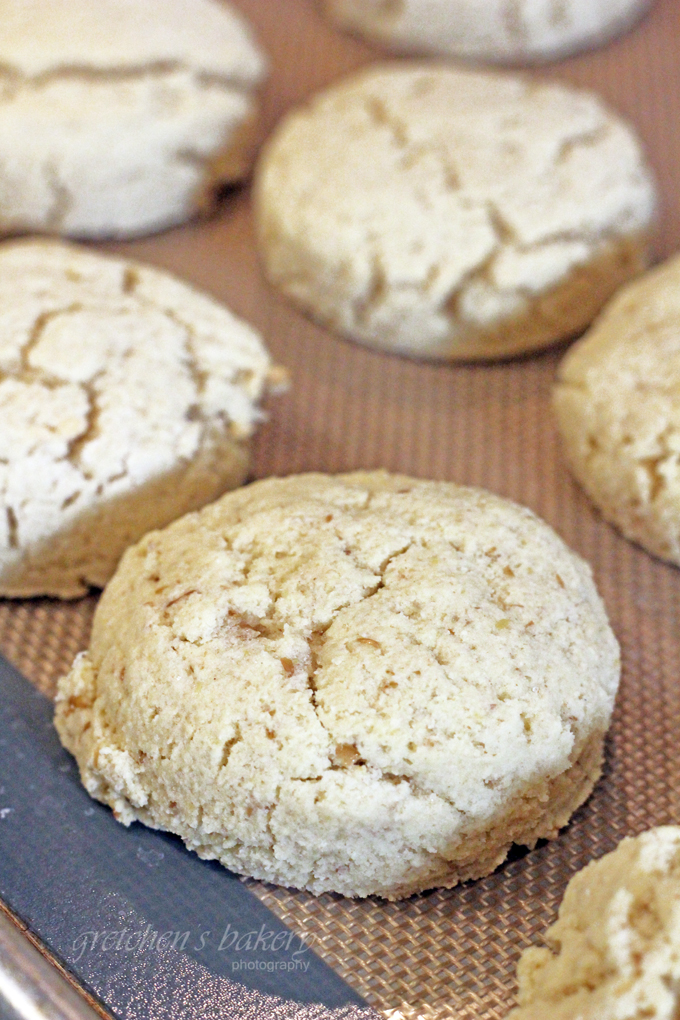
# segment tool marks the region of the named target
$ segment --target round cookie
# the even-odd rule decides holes
[[[127,553],[99,603],[89,647],[59,687],[56,723],[62,742],[76,757],[86,789],[127,825],[135,819],[179,834],[191,849],[240,873],[312,891],[395,898],[485,875],[502,862],[513,842],[527,844],[553,837],[591,790],[600,772],[603,745],[619,677],[619,651],[587,566],[532,512],[480,490],[369,471],[342,476],[306,475],[256,482],[144,539]]]
[[[0,231],[6,233],[37,231],[81,237],[124,237],[156,231],[178,223],[211,206],[220,187],[243,178],[252,160],[256,107],[254,91],[264,74],[264,60],[241,16],[214,0],[37,0],[0,0]]]
[[[650,7],[650,0],[546,0],[401,0],[323,0],[324,9],[342,27],[396,50],[448,55],[494,62],[532,62],[549,60],[599,45],[628,28]]]
[[[618,286],[643,268],[647,261],[646,240],[655,202],[653,185],[634,135],[595,96],[555,84],[540,84],[517,75],[463,71],[425,63],[376,66],[342,82],[286,117],[265,149],[257,170],[255,200],[261,258],[270,281],[319,322],[368,345],[421,357],[441,359],[483,359],[505,357],[537,349],[583,330]]]
[[[568,460],[576,476],[605,518],[630,538],[655,555],[680,565],[680,258],[676,257],[628,286],[613,299],[595,325],[561,362],[554,392],[554,405]]]
[[[667,826],[650,830],[635,838],[624,839],[615,851],[592,863],[571,879],[560,907],[558,920],[544,936],[549,949],[532,947],[524,953],[518,968],[520,1007],[509,1014],[508,1020],[633,1020],[676,1020],[680,1003],[680,826]]]
[[[24,241],[0,245],[0,596],[54,595],[70,599],[108,580],[125,548],[145,533],[207,503],[244,480],[248,469],[249,438],[261,414],[258,403],[273,372],[259,335],[216,302],[166,274],[122,259],[107,258],[57,241]]]

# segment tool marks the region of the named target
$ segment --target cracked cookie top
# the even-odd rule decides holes
[[[88,583],[102,583],[106,578],[88,576],[88,562],[99,555],[91,546],[111,547],[137,539],[149,526],[157,526],[216,496],[245,471],[248,439],[261,415],[259,405],[272,365],[257,333],[214,301],[164,273],[132,262],[97,255],[58,242],[28,241],[0,246],[0,590],[12,589],[10,575],[38,570],[52,542],[66,542],[63,563],[80,564],[87,580],[73,583],[77,593]],[[108,533],[99,534],[96,516],[107,505],[119,506]],[[144,488],[172,478],[175,494]],[[93,535],[72,533],[88,516]],[[225,461],[222,469],[209,460],[219,449]],[[140,502],[146,490],[149,508]]]
[[[152,232],[182,221],[212,205],[221,186],[241,179],[250,168],[255,139],[256,89],[265,73],[265,61],[245,22],[225,4],[209,0],[17,0],[0,0],[0,229],[3,234],[37,231],[76,237],[123,237]]]
[[[232,7],[214,0],[102,0],[0,0],[0,18],[3,28],[0,44],[0,62],[4,74],[40,79],[35,84],[46,84],[46,78],[111,74],[129,72],[153,74],[179,67],[248,85],[256,84],[264,70],[263,59],[244,20]]]
[[[554,392],[554,405],[568,458],[576,475],[605,517],[629,537],[656,555],[680,565],[680,258],[675,257],[631,284],[613,299],[599,320],[561,363]]]
[[[305,309],[336,330],[375,346],[430,357],[494,357],[539,347],[585,327],[615,287],[644,264],[644,237],[654,209],[654,189],[634,134],[591,94],[511,75],[454,70],[438,65],[418,63],[378,66],[342,82],[287,116],[263,152],[256,179],[256,209],[263,262],[270,278]]]
[[[497,62],[525,62],[552,59],[598,45],[627,28],[650,6],[651,0],[509,0],[324,0],[325,9],[343,26],[396,49],[413,52],[449,54]]]
[[[128,551],[98,606],[89,651],[61,684],[57,718],[62,739],[76,755],[89,792],[111,804],[123,822],[137,817],[180,833],[203,856],[216,856],[238,871],[319,891],[330,888],[354,895],[405,893],[492,870],[515,837],[534,833],[557,776],[579,785],[569,771],[594,741],[596,766],[618,681],[618,649],[587,566],[532,512],[483,491],[376,472],[337,476],[309,475],[256,482],[154,534]]]

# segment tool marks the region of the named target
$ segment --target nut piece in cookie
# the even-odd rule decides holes
[[[518,969],[520,1007],[510,1013],[509,1020],[676,1020],[680,1006],[680,826],[668,826],[650,830],[637,837],[624,839],[615,851],[590,864],[570,880],[559,911],[559,920],[545,933],[547,948],[532,947],[523,954]]]
[[[340,476],[306,475],[256,482],[146,538],[126,553],[98,606],[89,649],[60,683],[55,720],[62,742],[76,757],[86,789],[127,825],[135,819],[181,835],[189,848],[242,874],[319,893],[395,898],[485,875],[503,861],[513,842],[532,846],[539,838],[552,838],[587,797],[600,773],[603,744],[619,679],[619,651],[587,566],[532,512],[480,490],[375,472]]]
[[[17,597],[45,594],[69,598],[83,594],[89,585],[104,585],[125,548],[151,528],[164,525],[242,483],[248,471],[250,437],[261,415],[259,404],[272,373],[271,361],[257,333],[213,300],[163,272],[125,260],[101,256],[57,241],[21,241],[0,246],[0,595]]]
[[[157,231],[184,221],[214,204],[219,187],[242,179],[250,169],[255,139],[256,90],[264,75],[264,60],[241,15],[215,0],[0,0],[0,233],[39,232],[85,238],[126,237]]]
[[[556,0],[323,0],[324,9],[340,26],[385,46],[401,51],[448,55],[501,63],[524,63],[549,60],[600,45],[627,29],[649,9],[651,0]]]
[[[657,556],[680,566],[680,258],[676,257],[626,287],[611,302],[597,322],[561,363],[554,392],[554,405],[566,454],[575,475],[604,517],[629,538]]]
[[[265,148],[256,171],[255,206],[261,261],[269,280],[308,314],[337,332],[371,346],[426,359],[501,359],[537,349],[583,331],[618,286],[643,269],[647,261],[647,236],[655,205],[655,190],[638,143],[629,127],[605,108],[595,95],[510,74],[469,72],[423,62],[377,66],[345,80],[286,116]]]

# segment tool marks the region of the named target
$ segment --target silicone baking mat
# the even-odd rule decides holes
[[[357,902],[330,895],[315,897],[250,881],[248,885],[293,931],[313,940],[314,948],[368,1003],[389,1016],[486,1019],[503,1017],[514,1000],[516,958],[552,922],[567,880],[587,861],[611,849],[624,835],[680,818],[680,743],[677,738],[680,709],[680,572],[629,544],[601,520],[565,470],[550,411],[550,388],[562,350],[501,365],[437,367],[367,351],[317,328],[271,293],[258,272],[247,190],[227,194],[215,218],[138,242],[103,246],[168,268],[211,292],[260,328],[278,361],[292,370],[292,391],[270,402],[270,419],[256,438],[253,477],[313,470],[335,471],[382,466],[420,476],[481,485],[526,504],[542,516],[591,564],[623,651],[623,679],[608,747],[606,771],[593,796],[557,840],[512,860],[487,879],[391,905],[377,900]],[[532,71],[593,88],[637,126],[657,175],[663,202],[654,242],[657,259],[680,247],[680,7],[677,0],[661,0],[631,33],[598,51]],[[265,100],[264,131],[292,104],[342,74],[382,55],[326,25],[312,0],[234,0],[253,23],[272,60]],[[95,596],[68,605],[48,600],[0,602],[0,649],[47,694],[76,651],[86,645]]]

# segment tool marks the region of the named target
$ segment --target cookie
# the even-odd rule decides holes
[[[619,651],[587,566],[531,511],[479,490],[376,472],[340,476],[306,475],[256,482],[144,539],[124,556],[97,609],[90,646],[60,683],[55,720],[62,742],[76,757],[89,794],[111,806],[124,825],[136,820],[179,834],[191,849],[244,875],[318,892],[397,898],[487,874],[503,861],[513,842],[532,845],[540,838],[552,838],[589,794],[600,772],[603,745],[619,677]]]
[[[261,259],[269,280],[307,313],[338,332],[371,346],[424,358],[480,359],[505,357],[535,350],[583,330],[617,287],[644,267],[647,259],[646,239],[655,204],[654,187],[632,131],[590,94],[509,74],[469,72],[426,63],[378,65],[342,82],[283,119],[257,169],[256,212]]]
[[[272,374],[272,365],[257,333],[216,302],[162,272],[121,259],[104,257],[57,241],[23,241],[0,245],[0,596],[53,595],[71,599],[108,580],[125,548],[148,531],[208,502],[245,480],[249,459],[249,438],[261,414],[258,403]]]
[[[449,55],[493,62],[532,62],[549,60],[600,45],[629,27],[650,7],[650,0],[535,0],[415,0],[323,0],[324,9],[340,26],[380,44],[402,51]]]
[[[557,919],[544,938],[549,948],[530,947],[523,955],[518,968],[520,1007],[509,1014],[508,1020],[630,1020],[675,1020],[680,1004],[680,826],[654,828],[633,839],[625,838],[615,851],[590,864],[570,880]]]
[[[676,257],[625,288],[612,302],[584,338],[571,350],[560,366],[554,393],[554,405],[566,455],[576,477],[605,518],[621,530],[624,535],[657,556],[680,565],[680,258]]]
[[[255,90],[264,75],[264,60],[245,23],[228,7],[213,0],[21,0],[0,0],[0,230],[4,234],[37,231],[86,238],[131,236],[153,232],[181,222],[212,205],[219,187],[242,179],[252,160],[256,106]]]

